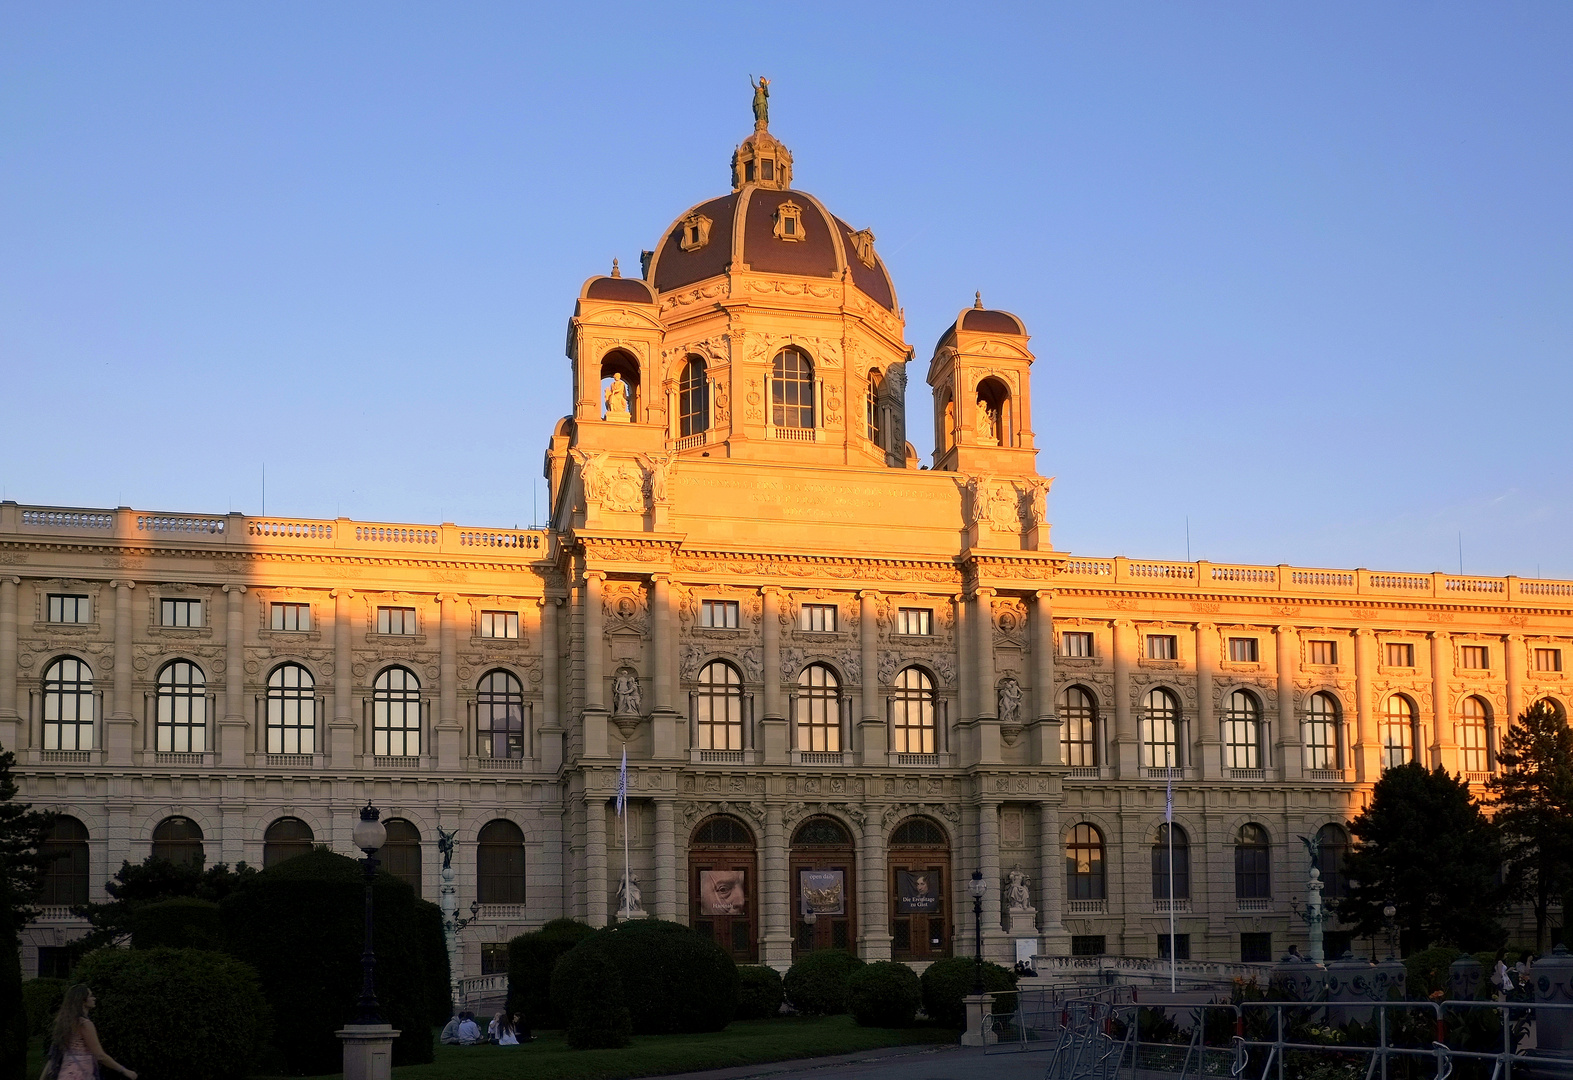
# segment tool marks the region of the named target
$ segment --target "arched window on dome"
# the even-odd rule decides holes
[[[633,355],[623,349],[614,349],[602,358],[600,372],[600,385],[604,419],[637,420],[639,416],[640,374],[638,361]],[[619,379],[622,385],[621,393],[625,399],[620,405],[613,389]]]
[[[700,356],[690,356],[684,365],[679,383],[679,437],[686,438],[701,434],[710,428],[710,419],[707,364]]]
[[[956,446],[957,434],[957,424],[955,400],[947,390],[941,400],[939,410],[940,414],[938,427],[941,452],[948,452]]]
[[[772,424],[778,428],[815,429],[816,425],[815,384],[813,365],[809,357],[799,349],[789,347],[777,354],[772,363],[771,388]]]
[[[866,401],[867,425],[867,436],[870,442],[883,449],[884,443],[879,400],[879,395],[883,382],[883,377],[878,369],[869,369]]]
[[[1009,388],[998,378],[990,377],[982,380],[977,387],[975,426],[976,440],[981,445],[1011,446],[1011,397]]]

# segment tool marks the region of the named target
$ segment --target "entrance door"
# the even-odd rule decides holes
[[[889,867],[892,957],[901,960],[930,960],[951,956],[950,921],[947,898],[950,886],[948,842],[944,830],[927,818],[909,818],[896,828],[890,844]]]
[[[794,955],[800,956],[810,951],[829,948],[856,951],[856,885],[854,852],[851,835],[837,820],[825,817],[814,817],[805,822],[793,837],[790,865],[794,910],[797,922]]]
[[[758,891],[757,864],[753,836],[741,821],[728,815],[705,819],[695,831],[689,853],[690,924],[698,933],[712,938],[739,963],[757,963],[757,931]]]

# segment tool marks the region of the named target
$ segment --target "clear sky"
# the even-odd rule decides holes
[[[770,4],[2,3],[0,12],[0,487],[22,503],[252,513],[274,514],[506,526],[531,522],[550,425],[569,408],[564,329],[583,278],[637,258],[688,205],[727,191],[730,150],[751,129],[749,74],[772,78],[772,131],[795,152],[795,184],[879,237],[919,359],[908,397],[910,434],[926,463],[933,441],[925,365],[937,336],[974,296],[1022,315],[1034,337],[1034,418],[1057,547],[1087,554],[1177,558],[1192,558],[1456,572],[1484,573],[1573,578],[1573,3]]]

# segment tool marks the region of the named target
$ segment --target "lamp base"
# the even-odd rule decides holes
[[[969,995],[964,998],[967,1026],[961,1037],[960,1042],[962,1046],[977,1046],[992,1045],[998,1041],[998,1037],[992,1026],[992,1010],[993,994],[984,993]]]
[[[386,1024],[350,1024],[335,1033],[343,1042],[343,1080],[391,1080],[391,1060],[392,1044],[401,1032]]]

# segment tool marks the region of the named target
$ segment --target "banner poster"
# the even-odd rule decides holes
[[[709,916],[729,916],[746,914],[747,901],[746,892],[746,871],[742,869],[721,869],[717,870],[701,870],[699,874],[699,898],[701,915]]]
[[[931,914],[937,911],[942,890],[939,871],[897,871],[898,914]]]
[[[811,911],[818,915],[845,915],[844,873],[840,870],[800,870],[800,888],[801,908],[803,912]]]

